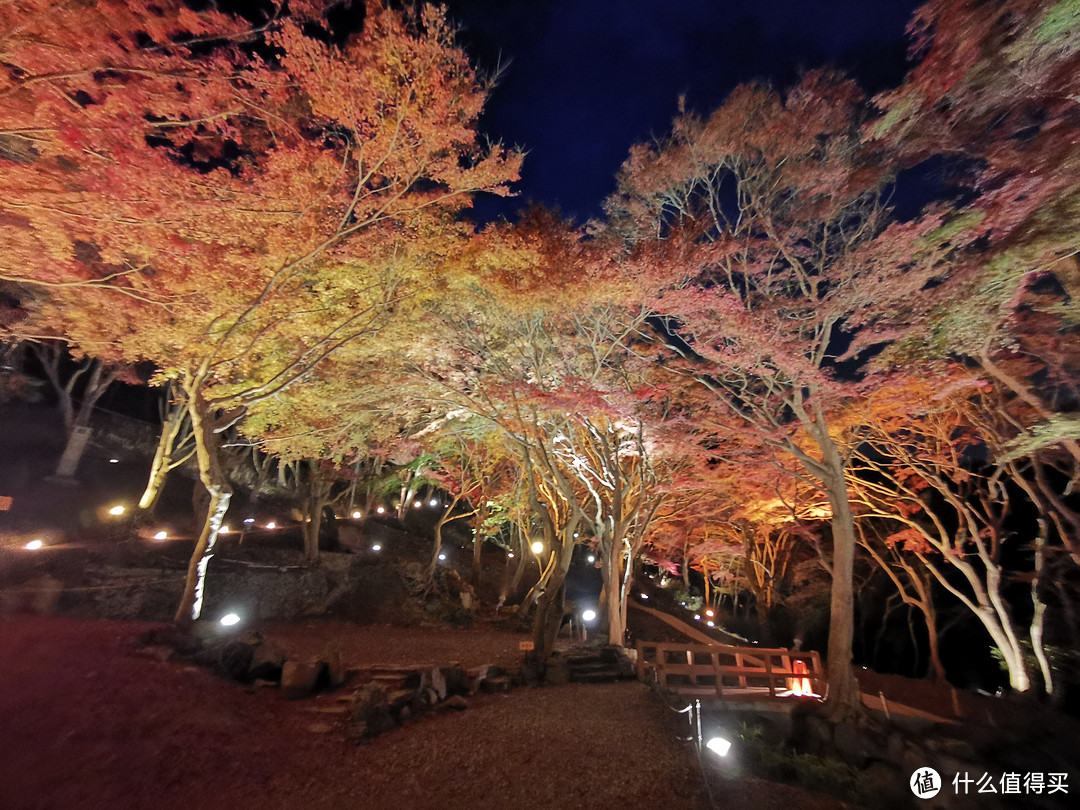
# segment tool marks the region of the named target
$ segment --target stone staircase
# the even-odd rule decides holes
[[[554,684],[570,682],[579,683],[602,683],[634,679],[636,675],[635,665],[620,648],[610,646],[595,648],[575,648],[554,654],[547,660],[547,683]]]

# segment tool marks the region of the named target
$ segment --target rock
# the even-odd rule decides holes
[[[285,662],[285,653],[278,645],[270,640],[259,645],[253,652],[248,672],[248,678],[275,681],[281,679],[283,666]]]
[[[388,695],[388,701],[391,711],[399,713],[401,709],[408,707],[412,707],[413,703],[417,696],[416,690],[406,689],[392,691]]]
[[[409,706],[404,706],[398,711],[397,718],[399,723],[404,724],[410,721],[412,717],[412,711]]]
[[[465,590],[460,591],[460,599],[465,610],[471,611],[473,606],[473,594]]]
[[[556,653],[547,659],[546,665],[545,680],[550,685],[559,685],[569,683],[569,664],[567,659],[563,656]]]
[[[505,676],[486,678],[482,685],[484,693],[504,693],[510,691],[511,685],[511,679]]]
[[[351,706],[349,732],[353,739],[358,742],[374,737],[398,725],[391,714],[389,696],[384,686],[374,681],[361,686],[354,692]]]
[[[422,672],[423,676],[421,683],[421,688],[428,688],[433,690],[438,696],[438,700],[442,702],[448,695],[447,682],[440,668],[435,667]]]
[[[464,710],[468,708],[468,703],[465,697],[458,695],[453,695],[441,704],[439,707],[451,710]]]
[[[311,694],[315,689],[321,667],[319,662],[286,661],[282,667],[281,684],[285,698],[293,699],[303,698]]]
[[[446,685],[447,695],[459,695],[468,693],[469,689],[466,683],[467,677],[465,670],[459,666],[455,665],[449,667],[445,667],[440,670]]]
[[[340,650],[336,644],[330,644],[323,653],[319,660],[324,664],[329,687],[335,689],[344,685],[348,679],[349,673],[347,669],[343,666]]]
[[[483,687],[485,681],[489,676],[490,670],[494,668],[486,665],[484,666],[471,668],[465,671],[465,677],[464,686],[468,694],[473,695],[480,691]]]
[[[313,733],[324,734],[333,731],[334,727],[332,724],[326,723],[313,723],[306,726],[306,730]]]

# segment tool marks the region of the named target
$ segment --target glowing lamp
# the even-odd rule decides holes
[[[371,546],[372,551],[376,552],[380,551],[382,547],[381,546],[380,544],[375,544]]]
[[[582,612],[581,617],[584,622],[591,622],[595,620],[597,616],[596,611],[588,609]]]
[[[120,505],[117,505],[112,507],[108,510],[108,514],[115,516],[120,516],[124,514],[126,510],[124,506]]]
[[[641,595],[640,593],[640,598],[643,600],[648,600],[650,595],[642,593]]]
[[[119,459],[115,458],[110,458],[109,461],[110,464],[114,464],[119,463]]]
[[[446,559],[446,554],[444,553],[440,553],[438,557],[439,561],[445,561]]]
[[[704,614],[710,617],[712,617],[715,615],[713,609],[709,608],[704,611]]]
[[[415,500],[413,504],[414,508],[419,508],[421,507],[421,503],[419,500]]]
[[[573,536],[575,539],[579,538],[579,533],[575,532],[573,535]]]
[[[41,549],[44,545],[43,541],[39,539],[29,541],[25,546],[25,549],[30,550],[36,550]]]
[[[352,518],[355,519],[360,519],[362,516],[362,512],[358,511],[354,511],[352,514]]]
[[[219,534],[227,534],[231,531],[227,525],[222,525],[219,530]]]
[[[725,757],[730,752],[731,746],[731,742],[721,737],[712,737],[706,744],[706,748],[721,757]]]
[[[255,521],[254,517],[250,517],[243,520],[244,523],[249,525],[254,523]]]
[[[711,627],[715,627],[715,623],[711,620],[708,620],[710,621],[707,621],[707,626]]]
[[[694,620],[696,621],[700,621],[702,619],[701,618],[700,614],[695,614],[694,616]]]
[[[595,563],[596,559],[594,555],[590,554],[589,556],[588,554],[587,561],[590,563]]]
[[[266,528],[272,530],[277,528],[275,527],[277,527],[275,522],[271,521],[266,524]]]
[[[167,539],[167,531],[159,531],[154,535],[154,539],[159,541]]]
[[[508,552],[507,554],[507,558],[512,559],[515,557],[514,553],[512,552]]]
[[[541,554],[544,550],[544,546],[543,542],[539,541],[534,541],[531,545],[531,549],[534,554]]]
[[[438,500],[436,499],[431,499],[429,502],[429,506],[434,508],[434,507],[438,506]]]
[[[376,510],[378,514],[384,514],[386,510],[385,511],[385,507],[381,506],[379,506]]]
[[[240,617],[234,613],[229,613],[222,617],[219,621],[222,626],[234,626],[240,622]]]

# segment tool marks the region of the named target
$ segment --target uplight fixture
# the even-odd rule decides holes
[[[446,559],[446,554],[444,553],[440,553],[438,557],[439,561],[445,561]]]
[[[108,513],[113,516],[120,516],[124,514],[126,510],[125,506],[119,505],[115,505],[108,510]]]
[[[587,558],[588,563],[595,563],[595,559],[596,561],[595,555],[590,554]]]
[[[438,500],[433,498],[429,502],[429,506],[434,508],[438,506]]]
[[[544,550],[544,546],[543,542],[538,540],[539,541],[534,541],[531,545],[531,549],[534,554],[541,554]]]
[[[276,523],[272,521],[271,521],[266,524],[266,528],[272,530],[277,528]]]
[[[24,548],[28,550],[36,550],[41,549],[44,545],[43,541],[39,539],[29,541]]]
[[[378,514],[384,514],[386,510],[385,511],[385,507],[381,506],[379,506],[376,510]]]
[[[119,459],[115,458],[110,458],[108,463],[113,464],[119,463]]]
[[[154,539],[159,541],[167,539],[167,532],[163,530],[156,533],[155,532]]]
[[[352,512],[352,518],[355,519],[360,519],[362,516],[362,511],[361,513],[359,510]]]
[[[596,610],[588,609],[582,612],[581,617],[584,622],[591,622],[595,620],[597,616]]]
[[[731,748],[731,742],[721,737],[712,737],[706,744],[706,748],[721,757],[727,756]]]
[[[222,626],[234,626],[240,622],[240,617],[234,613],[230,613],[221,617],[219,621]]]
[[[373,544],[371,548],[372,551],[377,552],[381,550],[382,546],[379,544]]]

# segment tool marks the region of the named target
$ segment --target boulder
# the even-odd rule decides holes
[[[271,641],[266,641],[255,648],[252,655],[247,677],[254,679],[274,681],[281,679],[286,656],[284,652],[278,645]]]
[[[286,661],[282,667],[281,684],[284,696],[290,699],[297,699],[305,697],[311,694],[316,686],[321,667],[319,662]]]
[[[330,644],[324,651],[320,659],[325,668],[328,686],[333,689],[339,688],[345,684],[350,674],[343,664],[340,649],[334,644]]]
[[[358,744],[395,727],[397,723],[391,713],[389,696],[384,686],[378,682],[372,681],[360,687],[354,692],[350,712],[349,733]]]
[[[464,669],[454,664],[453,666],[440,668],[445,683],[447,695],[460,695],[468,693],[469,689],[467,683],[467,675]]]

